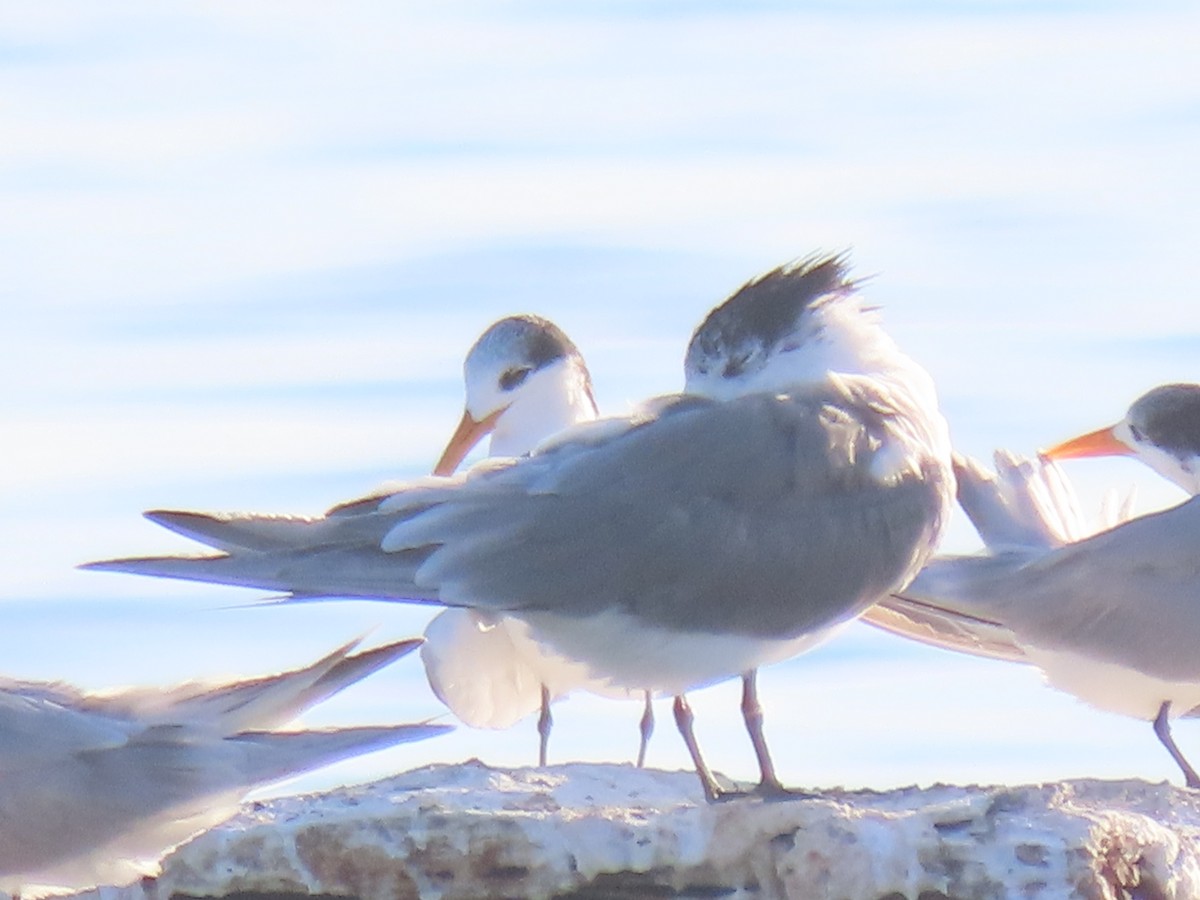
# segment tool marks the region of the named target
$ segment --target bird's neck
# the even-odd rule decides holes
[[[1147,465],[1160,475],[1194,496],[1200,493],[1200,457],[1193,455],[1181,457],[1160,448],[1142,445],[1136,448],[1138,454]]]
[[[941,412],[933,379],[925,369],[901,350],[880,325],[876,312],[859,308],[837,307],[827,311],[814,338],[795,353],[781,354],[770,368],[779,382],[764,389],[789,392],[826,384],[837,379],[868,379],[903,417],[914,443],[949,470],[952,453],[948,426]]]

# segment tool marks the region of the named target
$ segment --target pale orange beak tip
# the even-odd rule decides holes
[[[1116,426],[1111,426],[1065,441],[1039,454],[1050,459],[1064,459],[1105,456],[1127,456],[1134,455],[1134,451],[1117,439],[1114,432]]]

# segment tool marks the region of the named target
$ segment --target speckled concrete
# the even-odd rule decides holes
[[[188,843],[166,859],[159,879],[104,894],[105,900],[147,900],[178,895],[218,897],[241,891],[298,896],[345,895],[371,900],[402,898],[679,896],[877,900],[931,900],[935,898],[1054,898],[1186,900],[1200,896],[1200,795],[1160,783],[1079,781],[1037,786],[912,788],[879,793],[826,791],[813,798],[771,802],[741,798],[710,807],[703,802],[693,775],[610,765],[569,765],[543,769],[502,770],[473,763],[434,766],[321,796],[287,798],[247,808],[240,816]]]

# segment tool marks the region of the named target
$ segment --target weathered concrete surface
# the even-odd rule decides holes
[[[1200,899],[1200,794],[1159,783],[1078,781],[1038,786],[913,788],[878,793],[828,791],[815,798],[770,802],[745,798],[707,807],[691,774],[639,771],[628,766],[570,765],[543,769],[500,770],[473,763],[427,767],[375,783],[318,796],[288,798],[248,807],[239,817],[183,846],[165,859],[159,879],[103,894],[121,900],[234,894],[345,895],[374,900],[415,897],[727,897],[881,900],[960,898],[1065,898]]]

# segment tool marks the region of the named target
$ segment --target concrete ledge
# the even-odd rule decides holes
[[[770,802],[745,798],[708,807],[692,774],[585,764],[508,771],[470,762],[423,768],[368,785],[251,805],[236,818],[180,847],[164,860],[161,877],[126,888],[103,890],[105,900],[164,900],[173,896],[216,897],[251,894],[276,897],[353,896],[368,900],[426,897],[728,897],[875,900],[938,900],[942,898],[1052,898],[1191,900],[1200,896],[1200,794],[1164,784],[1084,780],[1034,786],[910,788],[885,792],[823,792],[815,798]]]

